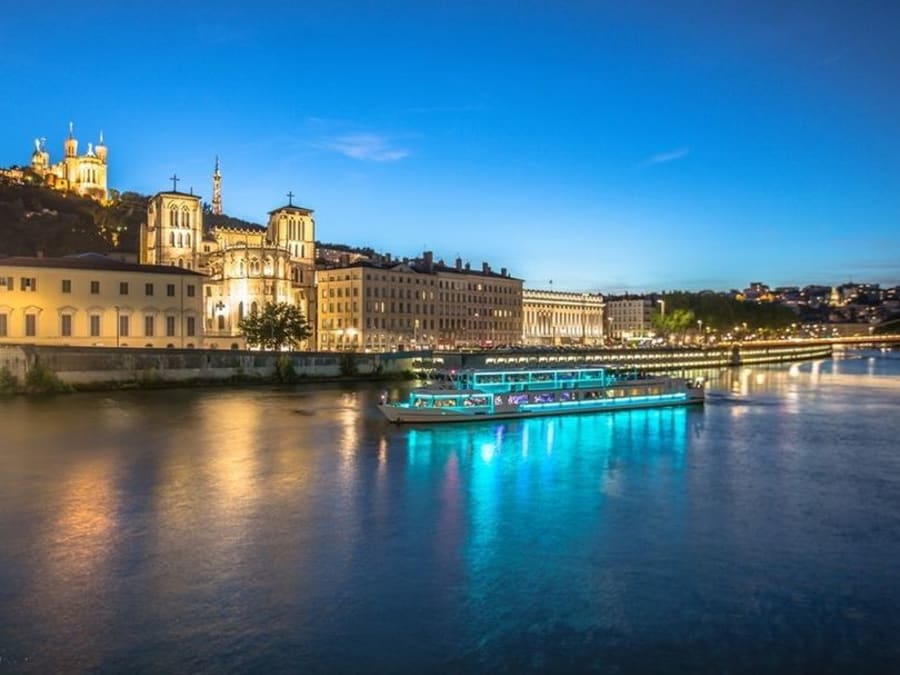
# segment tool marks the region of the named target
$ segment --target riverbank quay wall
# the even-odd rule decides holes
[[[758,342],[710,347],[682,348],[619,348],[560,350],[522,350],[471,352],[441,352],[428,356],[423,355],[413,362],[415,370],[440,370],[466,368],[506,368],[565,367],[569,365],[593,365],[644,370],[650,372],[673,372],[685,370],[710,369],[756,364],[791,362],[832,357],[832,345],[827,342],[806,343],[788,342]]]
[[[650,372],[673,372],[827,358],[832,355],[831,343],[800,344],[787,343],[756,343],[706,348],[666,348],[563,350],[524,350],[469,352],[412,352],[378,353],[322,352],[267,352],[238,350],[71,347],[34,345],[0,345],[0,368],[6,368],[22,383],[29,369],[38,362],[57,375],[62,381],[75,387],[100,388],[106,386],[222,382],[233,380],[272,380],[278,376],[279,360],[288,359],[294,375],[300,378],[336,378],[349,375],[395,377],[406,373],[458,368],[511,367],[558,367],[587,364],[639,369]]]
[[[0,350],[0,368],[6,367],[22,383],[28,370],[38,363],[55,373],[62,381],[76,387],[101,388],[105,385],[207,382],[222,382],[230,380],[270,380],[277,377],[280,360],[289,359],[294,375],[300,378],[335,378],[348,375],[393,377],[412,371],[414,353],[362,354],[326,352],[268,352],[236,350],[69,347],[29,345],[1,345]]]

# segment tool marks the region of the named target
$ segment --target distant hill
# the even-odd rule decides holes
[[[136,252],[138,248],[140,225],[146,219],[147,197],[133,192],[123,192],[111,206],[103,206],[92,200],[38,186],[0,183],[0,255],[18,255],[31,256],[41,253],[47,256],[58,256],[87,251],[105,252],[114,250]]]

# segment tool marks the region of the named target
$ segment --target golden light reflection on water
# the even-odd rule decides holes
[[[65,475],[48,512],[55,515],[41,531],[45,539],[38,547],[47,553],[40,560],[40,567],[32,577],[38,583],[29,590],[30,609],[35,613],[29,618],[63,641],[68,636],[84,641],[82,648],[90,661],[95,661],[103,645],[103,637],[113,617],[107,612],[97,611],[103,604],[100,598],[113,590],[106,587],[106,581],[109,577],[118,531],[119,498],[114,483],[114,460],[105,456],[75,465]]]

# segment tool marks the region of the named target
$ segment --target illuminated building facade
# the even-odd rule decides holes
[[[140,261],[145,264],[170,265],[199,271],[208,275],[204,291],[204,330],[209,347],[227,348],[243,346],[239,323],[247,314],[260,310],[266,303],[286,303],[299,306],[314,332],[316,311],[315,276],[315,223],[312,210],[289,203],[270,212],[267,226],[214,224],[205,231],[200,196],[174,191],[156,193],[149,201],[147,223],[141,228]],[[314,334],[309,344],[316,344]]]
[[[52,163],[43,138],[35,139],[35,148],[31,158],[31,168],[34,173],[43,179],[45,184],[50,188],[66,192],[72,192],[104,203],[108,201],[107,175],[108,157],[108,148],[104,143],[102,130],[96,145],[89,142],[85,153],[78,156],[78,141],[74,135],[74,125],[70,123],[68,136],[64,142],[64,158],[56,164]]]
[[[202,346],[203,289],[204,277],[195,272],[177,267],[128,263],[93,254],[60,258],[22,257],[0,259],[0,342],[66,345],[77,346],[189,348]]]
[[[447,349],[520,344],[522,332],[522,280],[510,277],[505,269],[495,273],[486,262],[480,270],[473,270],[458,259],[453,267],[433,260],[432,252],[425,252],[420,259],[398,261],[385,258],[351,263],[317,271],[318,314],[317,318],[318,346],[320,350],[357,350],[380,351],[426,349]]]
[[[522,296],[523,310],[523,343],[528,346],[597,345],[602,344],[604,335],[604,301],[600,294],[525,289]]]
[[[610,337],[617,340],[636,340],[651,337],[653,333],[652,322],[653,303],[649,297],[626,295],[624,296],[611,296],[606,299],[607,330]]]

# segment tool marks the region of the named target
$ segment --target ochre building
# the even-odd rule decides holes
[[[0,342],[66,345],[76,346],[185,348],[202,347],[203,288],[204,276],[193,271],[177,267],[128,263],[93,254],[55,258],[29,257],[0,258]]]
[[[495,273],[486,262],[480,269],[472,269],[458,258],[454,267],[434,260],[431,252],[425,252],[422,258],[398,261],[387,258],[345,264],[317,271],[318,314],[317,319],[318,349],[327,350],[388,351],[392,350],[449,349],[519,344],[522,336],[522,280],[510,276],[505,268]]]

